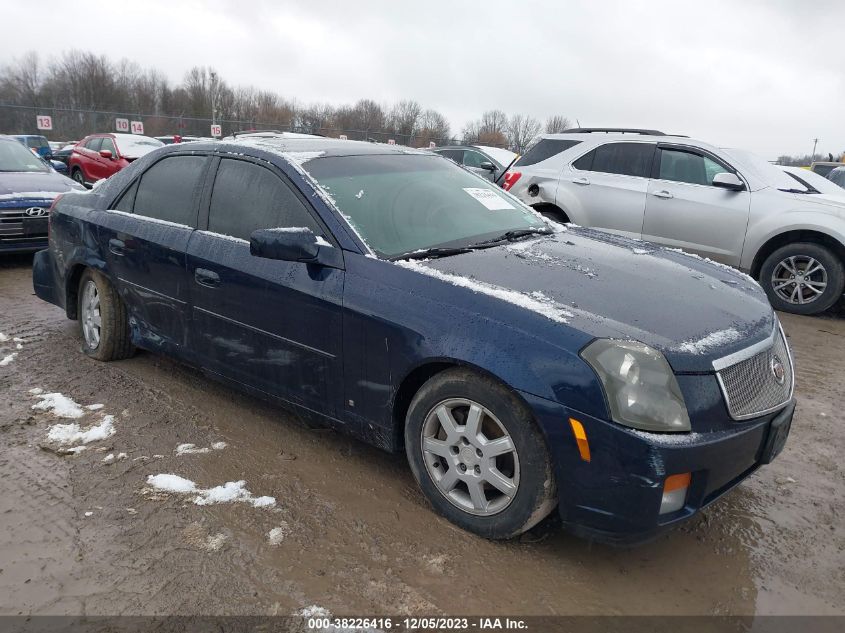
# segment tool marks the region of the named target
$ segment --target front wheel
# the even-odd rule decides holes
[[[82,275],[78,290],[78,308],[77,313],[84,353],[89,356],[98,360],[107,361],[124,359],[133,356],[134,348],[131,343],[127,312],[125,306],[112,285],[103,275],[88,268]]]
[[[484,537],[494,539],[510,538],[530,529],[549,514],[556,502],[556,490],[548,450],[528,408],[513,392],[490,378],[465,369],[452,369],[437,375],[425,383],[413,399],[408,412],[405,431],[406,452],[413,473],[424,494],[439,513],[460,527]]]
[[[777,310],[806,315],[818,314],[832,307],[842,295],[845,284],[845,275],[841,259],[827,247],[817,243],[808,242],[789,244],[774,251],[763,263],[760,273],[760,283],[766,292],[773,307]]]

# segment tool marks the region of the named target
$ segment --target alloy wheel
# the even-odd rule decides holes
[[[781,299],[791,304],[810,304],[823,294],[828,284],[828,275],[824,266],[817,260],[812,257],[803,255],[797,255],[788,257],[782,260],[774,267],[771,278],[772,289]]]
[[[95,349],[99,346],[101,333],[101,324],[100,299],[96,284],[90,280],[86,282],[83,289],[81,303],[81,312],[80,317],[82,324],[83,335],[86,343],[91,350]]]
[[[488,516],[503,511],[514,500],[519,484],[519,461],[514,442],[504,426],[493,413],[475,401],[462,398],[453,398],[439,403],[430,410],[422,427],[421,446],[426,470],[441,494],[459,509],[474,515]]]

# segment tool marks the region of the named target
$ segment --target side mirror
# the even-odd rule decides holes
[[[111,159],[113,156],[112,152],[109,150],[100,150],[99,153],[100,156],[107,159]]]
[[[287,261],[316,263],[318,254],[321,248],[314,233],[308,228],[279,228],[275,229],[260,229],[253,232],[250,236],[250,254],[257,257]]]
[[[492,172],[497,170],[495,166],[492,162],[486,161],[481,163],[480,162],[479,168],[485,170]]]
[[[727,172],[716,173],[711,184],[715,187],[719,187],[733,191],[741,191],[745,189],[745,186],[743,182],[736,174]]]

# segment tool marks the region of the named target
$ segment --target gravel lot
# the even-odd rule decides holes
[[[124,362],[102,364],[81,354],[75,322],[66,321],[62,311],[35,298],[31,286],[31,257],[6,257],[0,261],[0,331],[9,339],[0,343],[0,360],[15,353],[0,373],[0,614],[289,614],[309,605],[324,606],[336,614],[739,614],[845,614],[845,432],[845,321],[842,313],[822,319],[781,315],[796,358],[798,409],[790,440],[781,456],[698,517],[652,543],[632,549],[615,549],[572,538],[548,522],[513,543],[491,543],[458,530],[430,512],[401,456],[391,456],[327,430],[309,428],[288,413],[225,388],[172,361],[143,352]],[[82,427],[112,414],[115,433],[75,455],[57,455],[46,440],[49,427],[59,421],[50,412],[33,410],[35,388],[64,394],[82,405],[103,404],[99,410],[83,410]],[[166,494],[148,487],[147,476],[162,473],[181,475],[205,489],[241,479],[252,494],[275,496],[275,508],[248,504],[196,505],[191,494]],[[209,451],[177,455],[175,447],[186,442]]]

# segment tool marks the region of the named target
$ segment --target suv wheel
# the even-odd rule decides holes
[[[84,174],[80,168],[75,168],[72,173],[71,176],[73,180],[82,185],[85,186],[85,179]]]
[[[550,513],[556,503],[556,491],[548,450],[529,410],[509,389],[487,377],[465,369],[452,369],[437,375],[424,384],[410,404],[405,431],[406,452],[413,473],[424,494],[439,513],[460,527],[487,538],[500,539],[513,537],[531,528]]]
[[[121,360],[130,357],[134,354],[134,348],[131,343],[128,319],[125,306],[108,280],[101,273],[88,269],[82,274],[78,291],[78,320],[83,343],[83,350],[86,355],[101,361]]]
[[[760,273],[760,282],[766,292],[773,307],[778,310],[807,315],[818,314],[832,307],[842,295],[845,282],[845,274],[842,261],[828,248],[820,244],[807,242],[791,244],[782,247],[773,252],[763,263]]]

